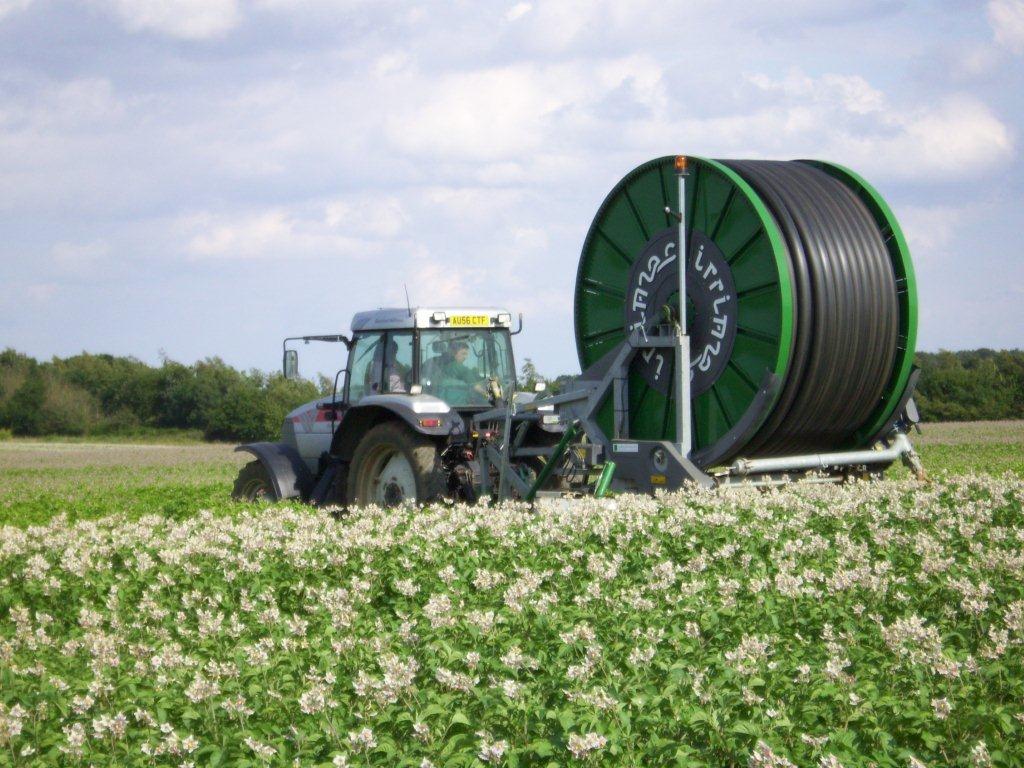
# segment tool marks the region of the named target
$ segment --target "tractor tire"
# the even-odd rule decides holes
[[[423,504],[442,498],[447,486],[444,474],[441,470],[437,445],[430,439],[414,432],[400,422],[388,421],[377,425],[368,431],[357,445],[348,471],[347,500],[349,504],[359,506],[374,504],[383,507],[393,507],[408,503]]]
[[[249,463],[242,467],[235,482],[232,497],[236,500],[250,502],[268,502],[276,500],[276,494],[270,477],[262,463],[257,460]]]

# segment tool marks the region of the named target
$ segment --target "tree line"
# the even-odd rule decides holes
[[[288,381],[279,373],[237,370],[215,357],[188,365],[166,359],[157,367],[132,358],[100,354],[83,354],[41,362],[9,348],[0,354],[0,430],[25,436],[137,434],[168,429],[187,430],[211,440],[276,440],[285,413],[330,391],[330,381]],[[1024,419],[1024,350],[980,350],[917,354],[915,359],[922,372],[915,397],[924,421]],[[520,383],[529,386],[541,377],[529,359],[525,360]],[[574,377],[565,375],[550,379],[549,392],[563,389]]]
[[[921,371],[915,399],[924,421],[968,421],[979,420],[1024,419],[1024,350],[993,350],[984,348],[966,351],[929,353],[917,353],[915,360]]]
[[[151,366],[134,358],[86,353],[43,363],[8,348],[0,354],[0,430],[5,429],[18,436],[139,434],[168,429],[195,431],[210,440],[254,440],[277,439],[284,414],[299,404],[316,398],[321,392],[313,382],[288,380],[279,373],[267,374],[256,370],[238,371],[215,357],[188,365],[165,359],[160,366]]]

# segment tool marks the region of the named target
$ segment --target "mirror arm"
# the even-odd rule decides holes
[[[282,346],[286,350],[288,341],[302,341],[308,344],[311,341],[334,342],[339,342],[344,343],[347,349],[351,349],[352,341],[350,338],[342,334],[331,334],[327,335],[313,335],[288,337],[283,340]]]

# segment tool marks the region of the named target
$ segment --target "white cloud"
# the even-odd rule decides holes
[[[1024,0],[990,0],[987,7],[987,14],[989,22],[992,27],[996,42],[1016,53],[1024,53]]]
[[[748,79],[761,90],[781,94],[802,101],[823,104],[837,104],[847,111],[856,114],[868,114],[882,111],[885,105],[884,94],[870,85],[863,77],[855,75],[826,74],[817,79],[798,71],[791,71],[786,77],[777,80],[763,74],[750,75]]]
[[[382,238],[393,238],[402,232],[408,222],[408,216],[397,198],[389,196],[381,198],[361,198],[353,200],[340,199],[329,202],[325,209],[325,222],[327,226],[340,232]]]
[[[347,258],[360,260],[378,256],[401,245],[399,238],[409,218],[395,197],[350,197],[330,200],[320,204],[283,207],[227,215],[197,214],[179,220],[178,229],[186,238],[185,250],[193,259],[258,259]]]
[[[748,78],[757,88],[776,95],[771,104],[749,114],[710,121],[702,127],[733,143],[745,142],[766,155],[794,156],[808,154],[838,161],[883,178],[924,178],[977,176],[1014,156],[1014,141],[1010,129],[981,101],[972,95],[954,94],[938,99],[935,103],[914,105],[895,103],[861,77],[830,75],[814,78],[795,73],[778,81],[760,74]]]
[[[115,93],[111,81],[105,78],[78,78],[64,82],[42,81],[19,81],[17,91],[0,101],[0,129],[7,127],[26,130],[34,134],[43,134],[58,130],[64,132],[85,132],[98,125],[107,126],[123,115],[125,106]]]
[[[934,261],[937,256],[944,255],[955,240],[957,233],[968,213],[967,209],[950,206],[900,206],[899,220],[913,257],[918,266]]]
[[[400,279],[382,281],[389,286],[383,291],[384,299],[395,305],[403,305],[405,301],[404,285],[408,287],[411,302],[415,305],[464,305],[473,303],[473,296],[478,294],[478,287],[486,278],[485,272],[481,269],[463,264],[442,264],[435,261],[417,261],[403,266]]]
[[[130,32],[151,31],[182,39],[201,40],[221,36],[237,26],[242,18],[238,0],[107,0],[111,8]]]
[[[400,72],[410,64],[410,57],[408,53],[404,51],[393,51],[379,56],[374,62],[373,67],[373,71],[376,76],[380,78],[386,77]]]
[[[523,17],[533,9],[533,5],[528,2],[519,2],[509,8],[505,15],[506,20],[510,22],[514,21]]]
[[[976,174],[1012,157],[1014,144],[1010,131],[984,103],[971,96],[955,95],[942,99],[934,108],[920,108],[907,115],[894,117],[893,122],[904,130],[904,135],[887,145],[892,163],[904,166],[911,174],[918,169],[941,175]]]
[[[562,138],[598,125],[596,114],[607,97],[620,89],[640,111],[661,108],[665,101],[661,80],[661,67],[650,57],[642,55],[607,60],[538,65],[522,64],[450,74],[439,79],[420,77],[407,93],[414,95],[386,119],[386,135],[397,148],[410,154],[474,161],[518,161],[541,149],[550,149]]]
[[[26,9],[32,4],[33,0],[0,0],[0,21],[7,16]]]
[[[269,257],[277,248],[293,242],[295,223],[284,210],[273,210],[230,220],[220,219],[214,220],[204,215],[187,222],[201,231],[191,237],[187,249],[194,255],[200,257],[250,258],[257,257]]]

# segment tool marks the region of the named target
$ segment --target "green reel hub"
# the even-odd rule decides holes
[[[817,326],[820,338],[841,338],[842,323],[826,319],[831,304],[865,300],[866,290],[824,289],[807,275],[830,271],[829,258],[845,264],[849,256],[838,252],[853,242],[865,241],[865,222],[871,225],[870,244],[863,249],[873,254],[871,291],[889,291],[877,264],[884,240],[899,296],[899,339],[878,344],[882,355],[864,375],[869,379],[881,368],[890,369],[882,391],[865,381],[855,392],[870,400],[871,418],[844,412],[844,419],[860,418],[855,439],[847,429],[837,450],[868,439],[891,418],[910,376],[916,328],[916,298],[908,250],[892,213],[870,185],[845,168],[821,163],[755,163],[690,157],[686,182],[687,268],[687,328],[691,338],[692,458],[698,466],[709,467],[739,453],[747,444],[759,444],[766,455],[793,446],[840,440],[835,434],[809,436],[808,420],[821,420],[822,402],[809,405],[795,393],[807,380],[827,396],[828,382],[820,382],[831,361],[808,351]],[[665,209],[680,210],[673,156],[647,162],[627,174],[605,198],[586,236],[577,274],[574,310],[577,351],[584,371],[620,347],[633,329],[678,316],[678,228]],[[674,365],[672,349],[641,350],[631,364],[628,380],[628,435],[634,439],[675,440]],[[852,192],[861,202],[827,200],[837,221],[831,253],[803,255],[798,237],[823,240],[818,231],[800,232],[763,173],[779,173],[795,187],[819,184],[817,175],[840,181],[827,191],[834,197]],[[602,406],[597,420],[607,436],[614,434],[614,407],[609,398]],[[864,330],[862,348],[893,333],[891,325]],[[847,312],[847,324],[868,314],[859,305]],[[867,208],[869,216],[848,209],[855,204]],[[821,223],[821,210],[805,218]],[[797,220],[803,213],[790,201]],[[859,231],[849,223],[859,216]],[[843,387],[832,385],[841,398]],[[891,347],[897,350],[890,366]]]

